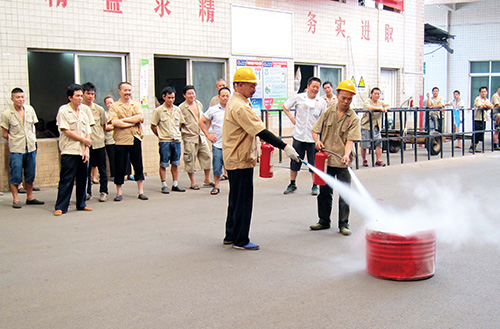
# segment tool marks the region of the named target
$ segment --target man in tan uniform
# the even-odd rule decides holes
[[[90,136],[91,132],[89,114],[90,110],[86,105],[82,104],[83,94],[83,89],[81,85],[73,84],[67,87],[67,95],[70,102],[60,107],[57,114],[56,120],[58,128],[60,132],[59,143],[59,147],[61,154],[61,161],[60,178],[58,188],[57,200],[55,206],[54,216],[59,216],[67,212],[70,201],[74,183],[76,180],[76,206],[77,210],[92,211],[92,208],[86,206],[85,197],[89,154],[89,149],[92,142]]]
[[[343,80],[337,87],[337,95],[338,101],[335,106],[330,106],[320,117],[312,129],[313,135],[316,145],[316,149],[320,150],[324,149],[332,151],[342,156],[341,158],[331,155],[328,156],[328,162],[327,173],[340,181],[350,185],[351,179],[350,174],[347,167],[354,157],[352,150],[353,150],[354,141],[360,141],[360,120],[354,111],[349,107],[356,92],[354,84],[349,80]],[[310,230],[321,230],[330,228],[331,221],[330,219],[332,207],[333,189],[328,185],[320,186],[320,193],[317,197],[319,222],[310,226]],[[351,235],[348,222],[350,210],[349,206],[341,196],[339,199],[339,212],[338,225],[340,233],[344,235]]]
[[[217,79],[216,85],[217,95],[214,96],[211,100],[209,106],[210,107],[214,105],[219,104],[219,90],[224,87],[227,87],[226,81],[223,79],[219,79],[218,81]]]
[[[166,169],[171,163],[172,185],[172,191],[179,192],[185,192],[185,190],[178,186],[178,166],[180,165],[181,147],[181,140],[182,138],[180,130],[181,125],[185,123],[181,110],[173,104],[175,99],[175,90],[171,87],[165,87],[162,91],[163,104],[154,110],[151,121],[151,129],[159,140],[160,166],[159,173],[162,186],[161,191],[164,194],[169,194],[169,189],[166,183]]]
[[[33,183],[35,178],[36,166],[36,142],[35,125],[38,121],[35,111],[33,107],[25,104],[24,91],[20,88],[14,88],[11,93],[12,106],[1,114],[0,123],[3,138],[8,139],[9,151],[9,155],[10,175],[9,179],[11,192],[13,197],[13,208],[18,209],[23,208],[18,198],[18,187],[22,181],[23,172],[24,170],[25,184],[27,196],[26,205],[42,205],[45,203],[34,198],[33,193]]]
[[[257,81],[254,71],[247,67],[242,67],[235,72],[233,82],[235,92],[228,101],[223,126],[223,157],[229,178],[229,194],[225,236],[223,244],[232,244],[233,249],[258,250],[259,246],[251,242],[249,238],[249,233],[253,203],[253,170],[257,161],[257,145],[256,136],[276,147],[285,150],[286,155],[296,161],[300,161],[297,153],[293,147],[284,143],[268,130],[252,108],[249,98],[255,93]]]
[[[491,102],[494,107],[492,112],[492,120],[494,121],[495,125],[495,129],[493,137],[494,150],[500,150],[500,145],[498,145],[499,130],[500,124],[500,85],[497,89],[497,92],[492,95]]]
[[[333,92],[333,87],[331,82],[329,81],[325,81],[322,86],[325,93],[326,94],[321,97],[327,102],[327,108],[334,103],[338,102],[337,101],[337,98]]]
[[[382,167],[386,165],[381,161],[382,153],[381,129],[382,125],[382,113],[386,113],[390,109],[388,104],[379,100],[380,96],[380,89],[376,87],[371,90],[370,98],[364,103],[363,110],[366,111],[363,115],[361,121],[361,132],[362,140],[366,141],[361,143],[361,154],[364,167],[368,167],[368,162],[366,158],[367,149],[371,146],[371,141],[373,138],[373,144],[375,148],[376,159],[375,166]],[[370,115],[371,117],[371,127],[370,124]]]
[[[90,108],[94,119],[94,124],[91,128],[91,135],[92,145],[89,151],[89,170],[87,186],[87,200],[90,200],[92,196],[92,168],[97,168],[99,173],[100,194],[99,201],[102,202],[106,202],[108,198],[108,184],[106,162],[105,141],[106,121],[107,121],[105,112],[103,108],[94,102],[95,98],[96,88],[94,84],[88,82],[82,85],[84,90],[83,95],[83,103]]]
[[[114,181],[117,190],[117,194],[113,201],[118,202],[122,200],[122,188],[126,171],[127,154],[130,156],[130,161],[134,169],[134,178],[137,183],[138,191],[138,198],[141,200],[148,200],[148,197],[144,194],[143,185],[144,176],[143,172],[142,151],[142,139],[143,135],[142,124],[144,118],[139,104],[131,99],[131,84],[127,82],[121,82],[118,87],[118,92],[120,96],[119,100],[110,106],[110,119],[111,123],[114,127],[116,175]]]
[[[188,174],[190,181],[190,189],[199,191],[200,187],[196,184],[194,176],[196,159],[198,159],[201,167],[204,171],[205,177],[203,186],[208,187],[215,187],[214,183],[210,179],[211,155],[207,141],[199,125],[199,121],[203,112],[203,105],[196,98],[196,92],[192,85],[184,86],[183,95],[186,101],[179,105],[185,121],[181,128],[181,131],[184,144],[184,153],[183,158],[185,166],[185,170]]]
[[[429,109],[437,109],[437,111],[430,111],[428,112],[430,123],[430,130],[435,129],[442,133],[442,112],[441,110],[445,107],[445,103],[443,98],[439,96],[439,88],[435,86],[432,90],[433,98],[427,92],[427,98],[428,98],[426,106]]]
[[[480,95],[475,98],[474,105],[475,110],[474,113],[474,132],[473,136],[469,150],[470,153],[477,153],[482,152],[477,149],[477,145],[481,140],[484,149],[484,132],[486,125],[487,111],[493,109],[493,106],[487,97],[488,93],[488,88],[484,86],[479,88]],[[475,132],[479,130],[481,132]]]

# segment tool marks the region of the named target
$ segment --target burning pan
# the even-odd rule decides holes
[[[395,280],[417,280],[426,279],[431,277],[435,274],[436,251],[436,235],[434,231],[428,231],[418,232],[408,235],[401,235],[393,233],[383,232],[367,229],[366,233],[367,249],[367,272],[374,277]]]

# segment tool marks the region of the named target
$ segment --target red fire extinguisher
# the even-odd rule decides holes
[[[328,158],[328,154],[324,152],[320,151],[316,153],[315,158],[315,167],[323,172],[325,172],[325,170],[326,162]],[[313,181],[313,184],[318,185],[322,185],[320,186],[326,185],[325,181],[322,179],[316,174],[315,173]]]
[[[272,178],[273,176],[273,166],[272,162],[273,158],[274,148],[272,145],[266,143],[262,143],[261,146],[260,168],[260,177],[265,178]]]

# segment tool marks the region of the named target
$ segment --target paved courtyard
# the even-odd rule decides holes
[[[268,179],[255,178],[255,195],[251,239],[262,247],[260,251],[241,251],[222,245],[227,199],[228,182],[222,182],[220,196],[209,196],[210,189],[165,195],[161,194],[158,176],[147,176],[145,192],[151,199],[147,201],[138,200],[135,182],[126,182],[123,202],[100,203],[95,199],[90,201],[93,212],[77,212],[72,204],[69,212],[61,217],[52,216],[57,188],[43,188],[35,196],[47,202],[45,206],[25,206],[20,210],[12,209],[10,192],[0,198],[0,328],[499,328],[500,235],[495,243],[486,243],[487,227],[471,238],[457,226],[460,239],[454,243],[437,240],[437,274],[426,281],[398,282],[374,278],[365,272],[365,220],[356,208],[351,211],[352,237],[343,237],[334,229],[311,233],[308,227],[316,221],[316,199],[310,195],[310,176],[305,170],[299,174],[297,192],[287,196],[281,194],[288,183],[288,172],[284,163],[276,167],[275,178]],[[458,203],[468,203],[478,215],[497,206],[489,201],[499,194],[500,152],[465,157],[357,170],[356,174],[381,206],[407,209],[415,204],[414,192],[423,193],[422,186],[438,184]],[[181,185],[186,187],[188,181],[186,173],[181,173]],[[457,224],[478,219],[472,216],[457,220]],[[499,218],[485,218],[490,223],[496,224]],[[335,205],[332,217],[335,225],[337,213]],[[442,204],[435,202],[436,211],[441,211]],[[110,197],[114,197],[114,186],[110,185]],[[198,172],[197,181],[202,182],[202,173]]]

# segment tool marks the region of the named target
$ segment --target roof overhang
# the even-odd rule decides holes
[[[454,50],[449,47],[448,39],[453,39],[456,37],[450,34],[446,31],[439,28],[430,24],[426,23],[425,25],[424,44],[438,44],[443,46],[446,50],[452,54],[453,54]]]

